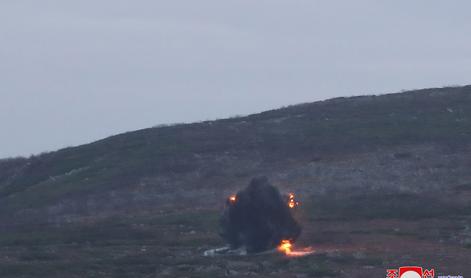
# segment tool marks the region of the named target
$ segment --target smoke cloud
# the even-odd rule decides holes
[[[253,178],[248,187],[238,192],[235,197],[229,198],[226,202],[226,206],[220,221],[222,238],[230,244],[231,248],[237,248],[245,246],[249,253],[259,252],[274,248],[280,244],[282,240],[289,240],[293,242],[298,238],[301,232],[301,227],[293,217],[286,201],[275,187],[271,185],[266,177]]]

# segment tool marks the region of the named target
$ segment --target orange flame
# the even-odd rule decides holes
[[[297,207],[299,204],[300,203],[295,200],[295,196],[294,193],[289,193],[288,198],[289,196],[288,207],[292,209],[293,208]]]
[[[304,248],[300,250],[295,250],[293,249],[294,247],[290,240],[282,240],[280,244],[277,248],[278,251],[285,254],[286,256],[295,257],[305,256],[314,253],[314,250],[310,247]]]
[[[289,255],[291,253],[292,245],[290,241],[291,240],[282,240],[282,241],[278,247],[277,250],[287,255]]]
[[[237,200],[236,195],[231,195],[229,198],[230,203],[234,204],[236,201]]]

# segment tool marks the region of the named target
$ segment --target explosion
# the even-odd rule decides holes
[[[248,187],[227,198],[225,208],[223,214],[220,219],[220,236],[230,245],[227,247],[205,251],[205,255],[210,256],[217,254],[237,254],[244,255],[248,253],[255,253],[272,250],[277,251],[287,256],[293,257],[309,255],[314,252],[311,248],[297,249],[294,247],[294,243],[301,233],[301,227],[293,216],[293,209],[299,206],[294,193],[289,193],[286,195],[281,195],[277,188],[271,185],[266,177],[253,178]]]
[[[220,233],[221,237],[229,244],[232,250],[241,248],[245,248],[248,253],[256,253],[276,248],[283,239],[290,239],[290,242],[294,242],[299,236],[301,232],[301,228],[293,216],[289,204],[283,196],[279,193],[278,189],[271,185],[266,177],[259,177],[252,180],[247,188],[240,191],[235,195],[229,197],[226,202],[226,206],[220,221],[221,228]],[[296,203],[293,194],[292,202]]]

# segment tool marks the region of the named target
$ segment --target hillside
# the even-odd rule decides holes
[[[471,86],[456,88],[430,89],[387,95],[340,98],[319,102],[303,104],[243,117],[198,123],[146,129],[115,136],[89,144],[44,154],[26,159],[3,160],[0,166],[0,196],[2,211],[41,208],[57,204],[66,198],[80,200],[115,190],[124,190],[151,179],[178,175],[197,175],[201,178],[192,181],[199,185],[217,177],[233,179],[238,176],[251,176],[259,171],[254,165],[284,164],[289,161],[308,161],[333,156],[372,151],[385,147],[433,143],[449,147],[459,147],[467,144],[471,136]]]
[[[305,205],[301,217],[308,223],[327,220],[321,228],[308,228],[303,241],[309,243],[352,242],[352,230],[357,231],[356,240],[366,233],[375,234],[371,229],[362,230],[358,223],[380,219],[395,221],[374,224],[403,229],[402,222],[412,219],[424,220],[417,227],[404,224],[403,233],[435,242],[443,241],[458,249],[456,260],[442,266],[468,271],[460,259],[468,257],[471,238],[469,234],[470,196],[471,86],[457,87],[426,89],[386,95],[339,98],[318,102],[301,104],[247,116],[213,121],[151,128],[125,133],[88,144],[30,157],[0,160],[0,226],[3,232],[0,244],[20,248],[0,251],[11,256],[23,256],[30,246],[45,244],[56,251],[50,260],[66,265],[79,255],[68,249],[67,244],[94,246],[94,254],[119,251],[130,256],[138,256],[140,262],[124,268],[123,277],[138,273],[172,275],[207,264],[196,259],[178,263],[187,266],[174,269],[167,257],[185,257],[184,252],[198,254],[201,248],[222,244],[217,236],[217,216],[226,196],[245,185],[254,176],[265,175],[283,191],[296,191]],[[19,258],[15,263],[0,261],[5,270],[2,277],[19,273],[27,276],[25,265],[48,272],[41,258],[23,261]],[[378,273],[394,260],[368,250],[362,259],[347,257],[352,268],[366,264],[377,268]],[[167,247],[166,254],[151,262],[123,246],[159,246]],[[104,272],[111,277],[118,277],[120,262],[108,258]],[[324,275],[341,275],[336,269],[341,262],[328,262]],[[344,230],[337,230],[336,239],[329,226],[354,219]],[[80,277],[80,269],[62,270],[58,274],[70,273],[68,277]],[[33,250],[27,256],[45,256],[43,251]],[[305,265],[295,263],[292,267],[304,273]],[[215,277],[227,270],[217,269],[223,262],[213,269]],[[29,231],[34,228],[45,227],[33,236]],[[82,267],[96,266],[94,261],[86,261]],[[439,225],[435,223],[435,219],[449,219]],[[414,229],[420,230],[425,227],[430,230],[418,233]],[[442,233],[441,224],[450,228]],[[155,242],[155,236],[162,238],[160,243]],[[58,253],[65,254],[64,258],[55,257]],[[375,255],[371,262],[368,251]],[[426,206],[418,199],[427,200]]]

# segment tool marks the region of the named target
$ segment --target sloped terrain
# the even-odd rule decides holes
[[[471,274],[467,261],[471,255],[471,175],[469,171],[471,164],[471,86],[420,90],[388,95],[341,98],[293,106],[243,117],[190,124],[151,128],[114,136],[89,144],[27,158],[5,159],[0,161],[0,277],[194,277],[244,276],[273,277],[356,277],[385,275],[385,269],[416,264],[435,268],[442,274]],[[224,244],[218,236],[217,219],[227,196],[245,186],[251,178],[264,174],[283,192],[297,192],[302,204],[296,214],[305,228],[299,244],[313,246],[318,252],[314,256],[293,260],[277,255],[225,258],[201,257],[203,250]]]

